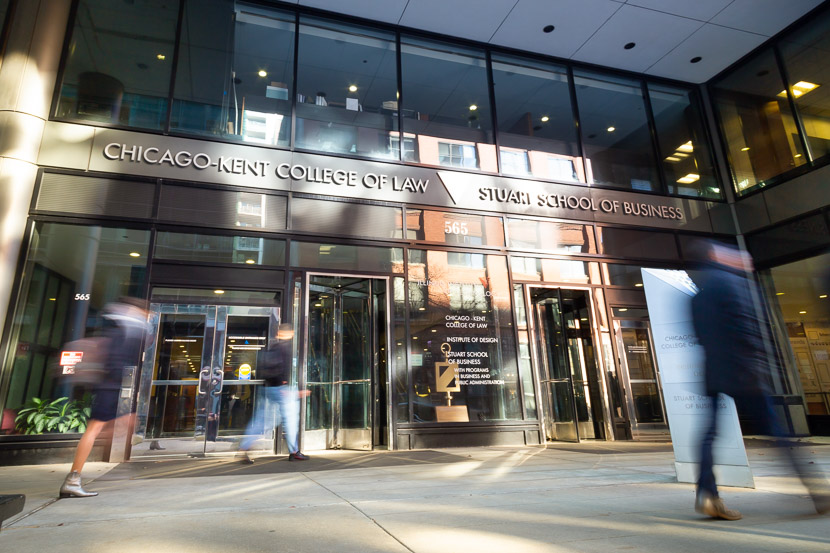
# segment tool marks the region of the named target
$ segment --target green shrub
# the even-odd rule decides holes
[[[67,397],[59,398],[51,401],[39,398],[31,398],[24,407],[18,413],[15,420],[17,430],[25,434],[62,433],[83,433],[86,429],[87,423],[91,414],[91,395],[87,393],[81,400],[71,400]]]

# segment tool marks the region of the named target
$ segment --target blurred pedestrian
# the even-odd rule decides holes
[[[294,332],[291,324],[283,324],[279,326],[276,342],[272,342],[262,353],[256,368],[256,378],[265,380],[260,389],[260,400],[255,409],[255,413],[245,432],[245,437],[239,445],[243,463],[253,463],[248,451],[260,434],[265,431],[266,417],[269,405],[277,405],[289,452],[289,461],[303,461],[310,458],[299,451],[298,442],[299,420],[299,395],[297,389],[290,385],[290,380],[293,352],[293,342]]]
[[[81,482],[81,472],[96,439],[105,427],[114,427],[125,367],[137,367],[140,357],[142,344],[146,329],[147,318],[146,301],[135,298],[125,297],[116,302],[106,305],[103,311],[104,327],[102,334],[104,351],[100,353],[101,361],[101,375],[93,385],[93,399],[90,419],[77,447],[71,469],[60,489],[60,498],[97,496],[98,492],[91,492],[84,489]],[[133,417],[132,412],[122,417]]]
[[[785,438],[786,433],[781,426],[771,401],[771,393],[766,376],[768,363],[764,345],[765,319],[759,319],[760,309],[756,309],[756,302],[760,300],[759,291],[751,278],[752,264],[748,254],[730,246],[710,241],[699,241],[695,257],[700,263],[700,271],[694,271],[693,278],[700,291],[692,300],[693,323],[700,344],[705,352],[705,392],[712,400],[711,419],[702,439],[700,453],[700,474],[698,479],[695,506],[696,511],[712,517],[730,520],[742,519],[740,511],[727,508],[719,496],[713,469],[712,445],[717,431],[718,394],[726,394],[734,399],[740,413],[754,422],[761,433],[774,438],[776,446],[786,453],[793,467],[811,494],[816,510],[820,514],[830,512],[830,491],[825,476],[817,468],[811,471],[808,464],[801,461],[795,448]]]

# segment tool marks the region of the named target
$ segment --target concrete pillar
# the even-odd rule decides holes
[[[0,336],[7,334],[5,326],[11,310],[10,299],[37,173],[37,159],[44,127],[49,114],[72,0],[28,0],[18,2],[10,15],[12,19],[5,52],[0,63],[0,325],[4,325]],[[4,348],[0,346],[0,356]]]

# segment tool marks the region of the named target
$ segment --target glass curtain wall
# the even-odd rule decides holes
[[[724,78],[714,83],[715,99],[727,148],[735,186],[738,193],[754,189],[766,181],[806,162],[798,131],[790,107],[783,79],[779,71],[773,50],[767,49]]]
[[[293,75],[295,14],[228,0],[208,0],[185,3],[171,118],[171,130],[260,144],[286,147],[290,145],[291,100]]]
[[[584,166],[580,155],[567,71],[566,67],[539,63],[513,57],[494,55],[492,59],[493,82],[498,120],[501,173],[522,176],[529,176],[569,182],[585,182]]]
[[[159,130],[165,129],[178,14],[178,3],[165,0],[148,0],[138,3],[113,2],[109,0],[85,0],[79,4],[68,48],[56,116],[102,123],[111,123],[131,127]]]
[[[723,198],[714,180],[705,134],[691,90],[647,82],[661,154],[658,165],[642,77],[620,77],[594,70],[571,70],[565,65],[504,54],[447,42],[413,37],[397,32],[304,15],[251,1],[231,0],[150,1],[139,3],[79,0],[54,116],[61,120],[80,121],[282,148],[293,148],[373,159],[408,162],[567,182],[707,198]],[[661,169],[669,188],[661,188]]]
[[[15,427],[14,421],[17,411],[36,399],[50,402],[64,397],[88,407],[88,399],[84,399],[84,387],[72,385],[71,375],[63,375],[57,362],[62,346],[67,342],[94,335],[102,326],[101,312],[106,304],[123,296],[143,297],[150,231],[39,222],[35,225],[25,267],[25,275],[13,321],[8,358],[4,360],[3,373],[9,375],[2,425],[3,433],[49,433],[58,430],[24,423]],[[63,401],[58,403],[58,409],[67,404]]]
[[[649,96],[659,148],[660,162],[668,192],[673,195],[694,196],[708,198],[720,198],[720,190],[713,166],[712,157],[699,108],[690,90],[653,83],[647,83]]]
[[[401,37],[401,64],[403,124],[404,140],[411,138],[414,142],[411,148],[404,147],[404,160],[422,163],[497,172],[498,168],[494,143],[485,54],[483,50],[475,50],[451,44]]]
[[[588,180],[592,183],[644,191],[657,191],[661,188],[654,156],[645,102],[640,81],[581,70],[574,70],[574,77],[579,115],[585,152]]]
[[[296,146],[313,150],[350,154],[383,159],[399,159],[397,68],[395,34],[361,27],[340,25],[329,21],[303,17],[299,27]]]

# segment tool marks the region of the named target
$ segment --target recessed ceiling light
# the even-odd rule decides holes
[[[357,87],[356,85],[350,85],[348,88],[349,91],[352,92],[356,92],[358,88]]]
[[[619,312],[625,312],[629,309],[625,308],[621,308],[620,307]]]
[[[56,301],[56,298],[49,298],[49,301]],[[827,296],[822,296],[825,297]]]
[[[693,145],[691,140],[679,146],[677,149],[682,152],[691,152],[694,150]]]
[[[546,116],[542,116],[541,119],[542,122],[545,122],[549,121],[549,116],[545,115]]]
[[[797,158],[802,157],[802,154],[796,154],[795,153],[794,158]]]
[[[548,25],[544,27],[543,30],[544,33],[549,33],[551,32],[556,28],[552,25]]]
[[[828,297],[827,293],[819,296],[820,299],[824,299]]]
[[[632,42],[630,42],[624,45],[624,49],[628,50],[633,49],[636,45],[636,43]]]
[[[694,64],[700,62],[702,59],[702,57],[698,56],[691,58],[690,63]]]
[[[264,70],[259,70],[258,72],[258,76],[261,77],[265,77],[267,76],[267,72]]]
[[[166,59],[166,56],[163,54],[157,54],[157,59],[162,61]]]
[[[609,126],[607,129],[607,132],[613,132],[617,129],[613,126]]]
[[[637,283],[636,282],[635,287],[643,287],[643,283]]]
[[[749,147],[745,147],[740,149],[742,150],[740,151],[744,152],[750,150],[750,148]]]
[[[217,289],[218,290],[214,290],[214,294],[220,295],[226,293],[224,292],[226,291]]]
[[[140,253],[136,252],[130,252],[129,255],[131,257],[140,257]]]
[[[794,84],[793,84],[791,88],[793,97],[797,98],[819,87],[821,85],[813,83],[804,81],[800,81]],[[786,90],[780,92],[777,96],[782,97],[786,97]]]
[[[253,259],[248,259],[244,262],[247,264],[254,264],[257,262]]]
[[[675,162],[677,162],[681,161],[681,158],[673,156],[670,156],[666,158],[666,161]]]
[[[807,311],[799,311],[799,314],[807,314]]]
[[[698,174],[697,174],[690,173],[685,176],[677,180],[678,183],[687,184],[688,184],[692,183],[696,181],[700,178]]]
[[[469,110],[472,111],[474,111],[478,109],[478,106],[475,104],[473,104],[469,106]]]

